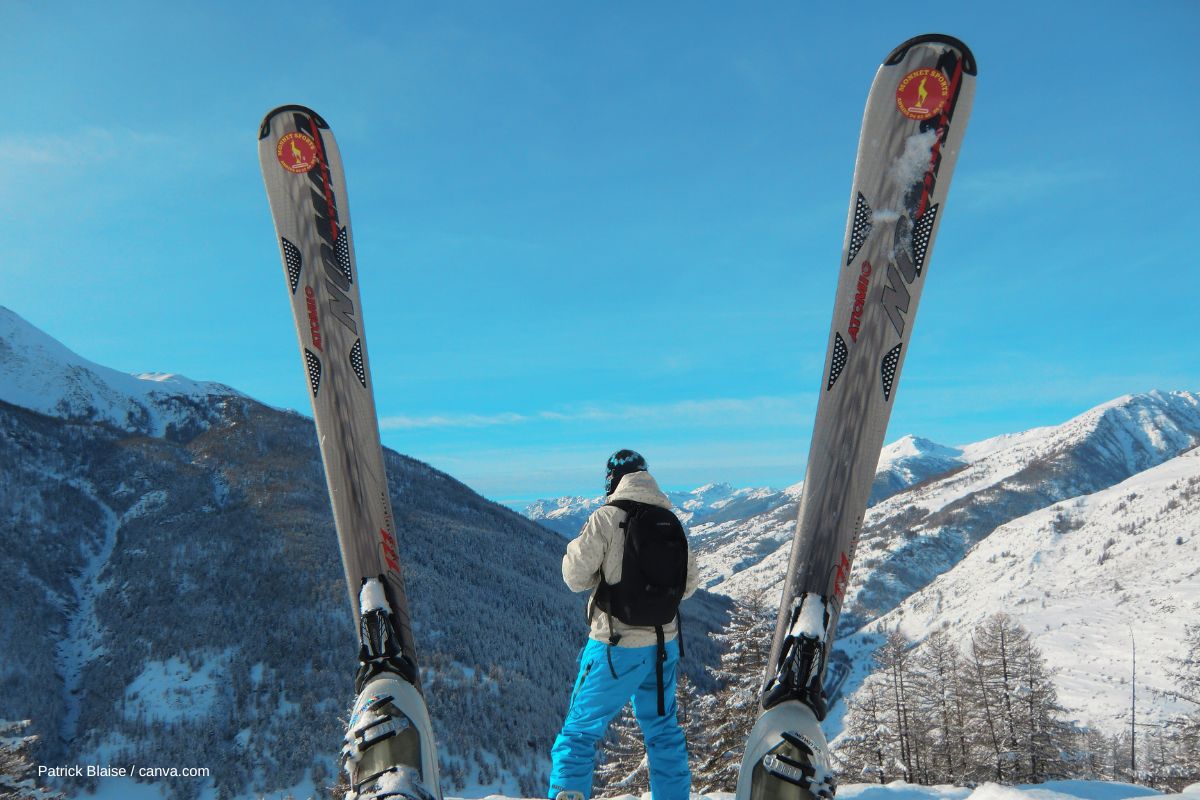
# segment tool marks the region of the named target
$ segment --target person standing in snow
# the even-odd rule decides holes
[[[596,747],[612,720],[632,698],[634,714],[644,735],[653,800],[688,800],[691,780],[684,734],[677,720],[676,675],[681,649],[678,603],[695,591],[699,575],[682,526],[671,511],[670,501],[647,470],[646,459],[632,450],[620,450],[610,457],[606,466],[606,504],[591,514],[578,537],[568,544],[562,567],[564,581],[572,591],[594,590],[588,604],[589,639],[579,656],[580,666],[566,720],[553,746],[549,794],[550,800],[587,800],[591,796]]]

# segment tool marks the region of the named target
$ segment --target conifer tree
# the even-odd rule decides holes
[[[1170,744],[1176,768],[1172,786],[1184,786],[1194,782],[1200,782],[1200,623],[1187,626],[1185,636],[1186,651],[1182,657],[1173,660],[1173,666],[1170,673],[1175,685],[1175,696],[1191,707],[1189,711],[1179,715],[1168,724]]]
[[[1052,779],[1066,777],[1066,755],[1071,749],[1072,729],[1061,717],[1066,711],[1058,702],[1056,689],[1042,653],[1025,631],[1021,630],[1025,635],[1018,650],[1020,677],[1019,687],[1020,709],[1018,720],[1022,728],[1023,763],[1028,769],[1022,780],[1031,783],[1039,783]]]
[[[1011,711],[1013,679],[1007,658],[1011,653],[1007,647],[1007,629],[1004,615],[996,615],[975,628],[970,644],[973,693],[982,713],[982,736],[990,753],[990,779],[1000,783],[1013,782],[1014,772],[1009,766],[1014,759],[1016,744],[1015,726]]]
[[[730,621],[723,631],[711,635],[724,648],[719,664],[708,670],[722,688],[695,706],[695,720],[689,727],[689,749],[692,754],[693,786],[700,792],[735,791],[742,752],[750,732],[760,712],[759,699],[774,629],[773,615],[767,608],[761,589],[735,602]]]
[[[1081,756],[1077,764],[1077,777],[1091,780],[1108,781],[1116,781],[1116,771],[1113,759],[1113,745],[1110,737],[1094,727],[1090,727],[1083,732],[1079,746]]]
[[[888,714],[889,707],[886,683],[879,674],[869,676],[855,696],[847,700],[845,731],[838,741],[838,746],[834,754],[838,762],[838,771],[847,782],[870,782],[883,784],[900,776],[895,764],[899,762],[896,733],[891,727]]]

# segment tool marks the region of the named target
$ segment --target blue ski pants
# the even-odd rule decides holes
[[[596,748],[611,721],[632,697],[634,715],[643,733],[648,759],[651,792],[654,800],[688,800],[691,780],[684,734],[677,721],[676,678],[679,650],[675,640],[665,643],[666,659],[663,666],[664,715],[659,715],[656,671],[657,645],[634,648],[612,646],[590,638],[580,654],[580,667],[566,719],[551,751],[552,762],[549,797],[554,799],[560,791],[579,791],[586,799],[591,797]]]

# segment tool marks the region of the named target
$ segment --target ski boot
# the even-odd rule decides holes
[[[441,800],[437,757],[431,722],[422,696],[416,684],[417,669],[411,658],[401,653],[394,632],[391,609],[380,579],[364,580],[360,596],[360,665],[355,685],[357,696],[342,748],[341,759],[352,787],[345,800],[383,800],[388,797],[408,800]]]
[[[780,655],[778,671],[765,688],[763,702],[764,711],[750,733],[741,765],[735,800],[810,800],[833,797],[836,789],[829,751],[820,723],[826,712],[826,699],[822,687],[825,659],[826,630],[829,616],[822,597],[805,593],[794,605],[791,624]]]

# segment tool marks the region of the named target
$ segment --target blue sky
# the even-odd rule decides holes
[[[332,123],[346,165],[367,328],[385,444],[431,463],[498,501],[600,491],[606,454],[623,446],[641,450],[664,485],[685,489],[713,480],[782,486],[802,478],[831,311],[862,106],[877,64],[902,39],[933,30],[965,39],[980,62],[975,107],[950,193],[888,438],[913,433],[951,444],[1059,421],[1120,394],[1153,388],[1200,390],[1194,190],[1199,183],[1199,3],[845,4],[845,10],[800,3],[253,3],[7,3],[0,4],[6,112],[0,125],[0,301],[86,357],[120,369],[169,371],[226,383],[274,405],[310,411],[255,149],[258,122],[272,106],[306,103]]]

